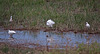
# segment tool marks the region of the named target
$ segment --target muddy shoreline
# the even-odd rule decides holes
[[[10,30],[8,29],[13,30],[20,30],[18,31],[26,30],[30,30],[34,31],[43,30],[44,32],[53,31],[59,32],[64,33],[62,32],[67,32],[71,31],[75,33],[84,33],[85,32],[89,34],[100,34],[100,30],[96,30],[86,29],[79,30],[71,29],[63,28],[65,29],[60,29],[56,28],[58,29],[52,28],[40,27],[42,28],[4,28],[4,30]]]
[[[33,49],[41,51],[42,49],[42,51],[47,50],[45,51],[49,50],[50,51],[54,49],[65,50],[66,45],[65,47],[64,45],[63,49],[58,49],[60,48],[56,46],[58,45],[52,46],[45,46],[37,44],[31,43],[18,44],[13,45],[9,43],[5,42],[0,42],[0,46],[3,45],[3,46],[7,45],[7,46],[15,48],[23,49],[27,48],[25,49]],[[30,47],[27,45],[31,45],[35,47]],[[73,48],[72,46],[66,46],[68,47]]]
[[[5,42],[7,43],[3,42],[0,42],[0,45],[8,45],[9,47],[20,48],[27,48],[34,49],[43,50],[47,47],[45,46],[39,45],[32,43],[21,44],[17,44],[13,45],[9,43]],[[29,45],[38,46],[36,47],[31,48],[26,45]]]

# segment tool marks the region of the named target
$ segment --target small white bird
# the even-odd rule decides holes
[[[16,32],[12,30],[8,30],[8,34],[11,35],[16,33]]]
[[[12,22],[13,20],[12,21],[12,16],[11,16],[9,21]]]
[[[86,23],[86,27],[88,27],[89,29],[90,25],[87,21]]]
[[[46,24],[47,26],[52,27],[54,26],[52,25],[56,23],[50,19],[46,22]]]

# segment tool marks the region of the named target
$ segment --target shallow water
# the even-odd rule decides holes
[[[64,32],[62,33],[53,31],[45,32],[43,30],[37,31],[33,31],[25,30],[21,31],[15,30],[16,32],[17,33],[13,35],[13,38],[15,39],[10,38],[10,35],[8,34],[8,30],[6,30],[0,29],[0,42],[5,42],[9,43],[13,45],[20,44],[26,44],[30,47],[36,47],[31,45],[30,44],[32,44],[35,43],[33,44],[37,44],[41,45],[46,46],[47,43],[48,43],[49,46],[52,46],[59,45],[59,47],[62,47],[67,45],[72,46],[74,46],[80,43],[85,43],[86,45],[87,41],[90,45],[92,42],[98,41],[96,42],[100,43],[100,34],[88,34],[84,32],[85,33],[78,33],[74,34],[76,33],[69,31],[71,32]],[[51,39],[52,37],[52,41],[48,42],[47,42],[47,38],[46,35],[48,35]],[[30,43],[29,45],[28,43],[29,43]]]

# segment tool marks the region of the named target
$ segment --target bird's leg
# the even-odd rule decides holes
[[[13,36],[13,34],[10,34],[10,38],[14,39]]]
[[[50,32],[50,38],[51,36],[51,30]]]
[[[47,51],[49,51],[48,42],[48,40],[46,46]]]
[[[51,36],[52,27],[50,27],[51,31],[50,29],[49,36]]]
[[[47,43],[46,44],[46,50],[49,51],[49,49],[48,45],[49,41],[47,40],[48,36],[47,34],[46,39]]]
[[[90,30],[90,28],[87,28],[87,35]]]

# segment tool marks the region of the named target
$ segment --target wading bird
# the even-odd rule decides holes
[[[8,34],[11,35],[16,33],[16,32],[12,30],[8,30]]]
[[[8,34],[9,34],[11,39],[15,39],[11,36],[14,36],[12,35],[16,33],[16,32],[12,30],[8,30]]]
[[[86,23],[86,27],[88,27],[89,29],[90,25],[87,21]]]
[[[46,22],[46,24],[47,26],[52,27],[54,26],[52,25],[56,23],[50,19]]]
[[[14,21],[12,20],[12,16],[11,15],[9,22],[10,22]]]

